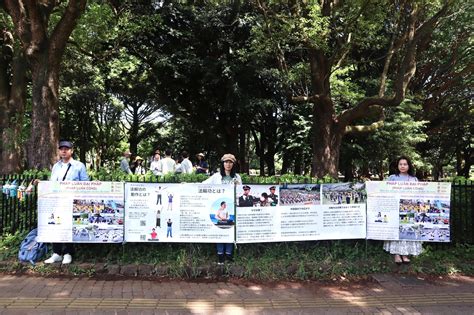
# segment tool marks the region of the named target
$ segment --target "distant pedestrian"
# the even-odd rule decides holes
[[[142,175],[146,174],[146,170],[144,165],[143,164],[143,159],[139,156],[138,155],[135,159],[135,163],[134,172],[135,175]]]
[[[128,175],[133,174],[132,169],[131,171],[129,161],[131,154],[132,153],[128,150],[123,153],[123,157],[120,163],[120,168],[124,173]]]
[[[192,163],[189,159],[189,155],[187,151],[183,151],[181,155],[182,156],[182,160],[181,165],[183,175],[184,174],[191,174],[193,171],[193,167]]]
[[[204,156],[205,157],[203,153],[198,153],[197,156],[198,161],[197,162],[195,166],[196,172],[196,174],[207,174],[208,172],[209,167],[208,163],[204,160]]]
[[[165,154],[165,158],[161,159],[160,162],[161,168],[161,173],[164,175],[166,175],[170,173],[175,173],[176,161],[171,158],[172,152],[170,149],[166,149]]]
[[[157,153],[155,153],[155,154],[152,161],[150,165],[150,171],[155,175],[162,175],[161,168],[160,170],[161,165],[160,160],[160,155]]]

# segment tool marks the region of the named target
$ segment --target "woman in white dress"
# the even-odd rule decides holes
[[[399,241],[385,241],[383,246],[384,250],[394,255],[394,259],[395,263],[399,264],[404,263],[410,263],[410,260],[408,256],[415,256],[419,255],[422,251],[422,242],[418,241],[401,240]],[[402,156],[397,159],[397,168],[394,174],[390,175],[386,181],[418,181],[417,177],[415,176],[413,166],[409,158],[405,156]]]

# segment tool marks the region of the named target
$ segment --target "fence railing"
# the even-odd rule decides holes
[[[474,181],[456,181],[452,183],[450,219],[451,239],[453,243],[461,243],[474,244]],[[0,206],[0,235],[7,233],[12,233],[29,230],[37,226],[37,199],[36,188],[30,193],[24,193],[23,197],[18,199],[18,189],[15,195],[11,194],[7,195],[2,193],[0,197],[1,201]],[[13,175],[4,175],[0,177],[0,184],[2,187],[15,181],[18,187],[22,184],[26,188],[35,177],[31,176]],[[143,178],[131,177],[129,181],[152,182],[162,181],[162,178]],[[124,178],[117,178],[100,176],[100,178],[90,178],[104,181],[119,181]],[[180,182],[180,177],[166,177],[166,182]],[[297,180],[298,183],[303,183],[314,182],[314,179],[302,178]],[[252,178],[253,183],[267,182],[264,179]],[[47,180],[47,177],[39,179]]]

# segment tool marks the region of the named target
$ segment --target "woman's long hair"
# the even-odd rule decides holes
[[[236,163],[233,163],[233,166],[230,173],[231,178],[235,178],[236,177],[237,169]],[[226,175],[224,168],[224,163],[222,160],[220,163],[220,173],[222,177],[225,177]]]
[[[399,175],[400,173],[399,168],[398,170],[398,165],[401,160],[406,160],[409,167],[407,172],[408,174],[409,175],[414,177],[415,175],[415,173],[412,162],[411,161],[407,156],[400,156],[396,161],[396,167],[394,171],[394,174]]]

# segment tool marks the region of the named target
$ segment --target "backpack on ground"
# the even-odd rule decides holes
[[[44,256],[46,255],[47,251],[47,246],[45,243],[41,243],[37,242],[37,228],[30,231],[26,237],[22,242],[19,250],[18,257],[21,262],[29,262],[34,265],[38,261]]]

